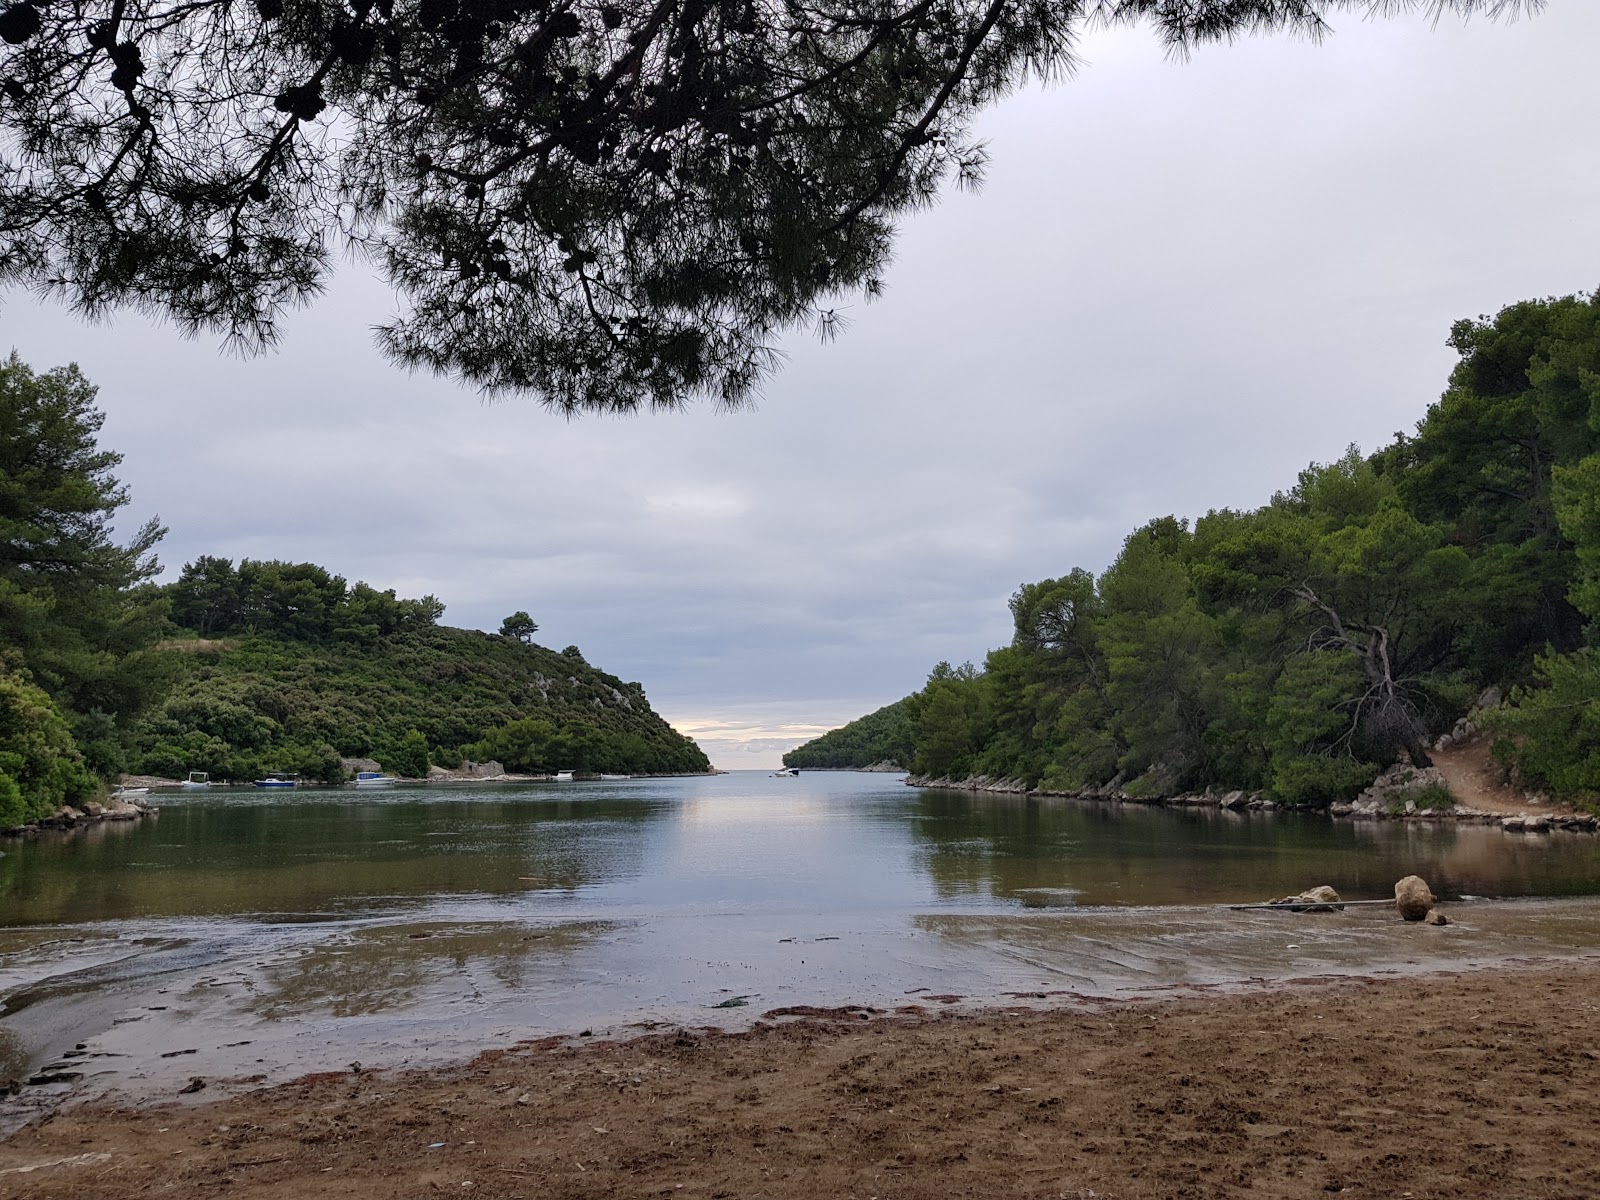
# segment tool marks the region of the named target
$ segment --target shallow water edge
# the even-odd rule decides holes
[[[929,914],[904,929],[866,922],[834,922],[802,932],[790,922],[724,941],[713,928],[697,952],[655,962],[652,931],[629,922],[356,921],[268,927],[265,941],[229,948],[176,925],[139,937],[92,926],[32,931],[5,941],[7,1016],[0,1034],[0,1068],[42,1079],[0,1106],[0,1126],[18,1124],[64,1101],[92,1098],[136,1102],[192,1096],[202,1100],[332,1070],[428,1067],[464,1060],[485,1049],[546,1037],[625,1038],[665,1026],[743,1030],[774,1009],[853,1006],[876,1011],[1041,1007],[1305,980],[1493,969],[1532,960],[1596,958],[1600,940],[1600,898],[1469,902],[1446,905],[1452,924],[1442,928],[1405,923],[1383,910],[1288,914],[1193,907],[1081,910],[1022,915]]]

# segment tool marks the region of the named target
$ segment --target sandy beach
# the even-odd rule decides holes
[[[341,1197],[345,1200],[446,1195],[501,1198],[634,1196],[713,1197],[1189,1197],[1564,1197],[1600,1194],[1599,959],[1589,958],[1409,977],[1303,981],[1153,999],[1072,1002],[1058,1009],[954,1013],[924,994],[891,1011],[774,1012],[743,1033],[670,1028],[616,1043],[551,1038],[495,1047],[460,1067],[415,1072],[344,1070],[207,1104],[203,1093],[133,1108],[84,1105],[41,1120],[0,1145],[0,1195],[19,1197]]]

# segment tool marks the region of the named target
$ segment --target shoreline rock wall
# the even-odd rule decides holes
[[[0,830],[0,837],[24,837],[45,830],[67,830],[103,822],[132,821],[159,815],[159,808],[148,804],[139,798],[125,798],[111,797],[106,802],[86,801],[77,806],[64,805],[53,814],[19,826]]]
[[[1100,787],[1071,791],[1031,788],[1023,780],[976,776],[959,779],[909,775],[904,781],[907,786],[943,790],[1016,795],[1034,799],[1098,801],[1141,806],[1214,808],[1231,811],[1325,812],[1335,819],[1453,821],[1500,825],[1506,832],[1547,832],[1558,829],[1579,832],[1600,832],[1600,816],[1565,809],[1536,815],[1473,808],[1458,804],[1437,808],[1420,807],[1416,798],[1434,788],[1445,789],[1437,768],[1416,769],[1403,764],[1390,769],[1354,800],[1323,807],[1278,805],[1260,792],[1214,790],[1146,798],[1127,796],[1116,779]]]

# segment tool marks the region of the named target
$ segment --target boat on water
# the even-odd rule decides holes
[[[570,782],[574,780],[574,773],[571,771],[558,771],[554,776],[554,780],[560,782]]]
[[[186,779],[180,786],[187,789],[201,789],[209,787],[209,777],[208,772],[200,771],[191,771]]]
[[[603,781],[618,781],[631,779],[632,776],[625,774],[613,774],[603,773],[599,775],[599,779]]]
[[[148,795],[150,787],[130,787],[120,786],[111,792],[111,799],[126,799]]]
[[[397,778],[380,772],[373,772],[363,771],[357,773],[353,782],[355,787],[360,789],[390,787],[398,782]]]
[[[800,773],[799,768],[787,767],[783,767],[772,773],[772,777],[797,777]]]
[[[298,780],[296,775],[285,773],[271,773],[263,778],[253,781],[253,786],[258,788],[275,789],[290,789],[296,787]]]

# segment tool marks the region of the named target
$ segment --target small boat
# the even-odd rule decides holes
[[[799,768],[788,767],[784,767],[772,773],[772,777],[797,777],[800,773]]]
[[[266,777],[253,781],[253,786],[258,788],[277,789],[285,789],[294,788],[297,784],[297,779],[294,775],[285,773],[270,773]]]
[[[373,772],[363,771],[357,773],[353,783],[356,788],[379,788],[392,786],[398,782],[397,778],[380,772]]]
[[[631,779],[632,776],[625,774],[613,774],[603,773],[599,775],[599,779],[603,781],[618,781]]]
[[[130,787],[120,786],[111,792],[111,799],[124,799],[148,795],[150,787]]]
[[[202,789],[209,787],[209,776],[207,772],[201,771],[191,771],[186,779],[180,786],[187,789]]]
[[[554,776],[554,780],[560,782],[570,782],[574,780],[574,773],[571,771],[558,771]]]

